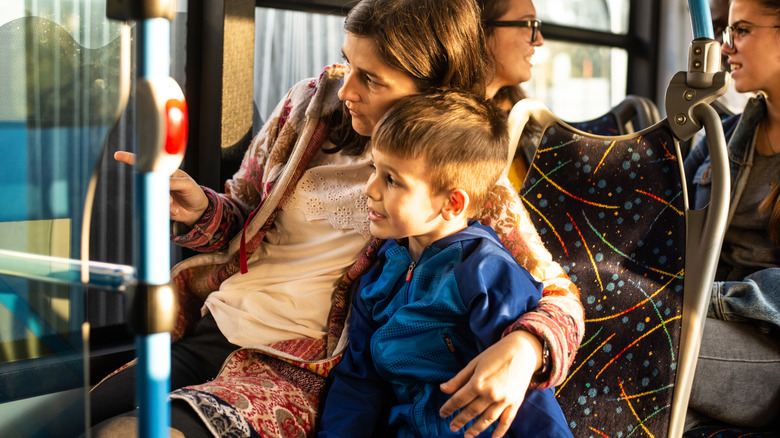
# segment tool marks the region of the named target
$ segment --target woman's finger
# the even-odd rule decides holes
[[[469,438],[477,436],[498,420],[502,413],[502,410],[498,404],[493,404],[484,409],[483,413],[465,433],[465,437]],[[502,436],[506,433],[505,431],[500,435],[493,434],[493,436]]]
[[[469,391],[464,388],[473,376],[475,365],[471,362],[450,380],[440,385],[440,389],[447,394],[454,394],[440,409],[440,416],[445,418],[472,402],[478,395],[475,391]]]
[[[497,438],[502,437],[506,435],[516,415],[517,411],[518,410],[510,408],[504,409],[500,416],[500,420],[497,426],[492,435],[492,438]]]
[[[484,397],[478,397],[462,409],[454,419],[450,423],[450,429],[454,432],[459,430],[466,426],[472,419],[478,419],[474,423],[468,430],[467,437],[470,432],[472,436],[475,436],[491,425],[498,417],[500,413],[496,408],[497,404],[493,404]],[[490,418],[495,418],[490,422]]]
[[[114,153],[114,160],[122,162],[131,165],[135,165],[136,159],[135,154],[129,152],[123,151],[118,151]]]

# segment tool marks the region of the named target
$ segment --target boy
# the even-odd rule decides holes
[[[506,165],[508,136],[504,116],[491,104],[454,91],[406,97],[391,108],[377,124],[372,137],[373,172],[366,185],[371,234],[387,241],[379,251],[379,265],[363,277],[356,293],[350,323],[350,343],[341,363],[333,371],[334,379],[325,404],[320,436],[456,436],[448,427],[453,418],[440,418],[439,410],[448,397],[438,386],[452,377],[474,357],[499,339],[504,329],[521,314],[537,305],[542,287],[517,263],[490,228],[469,220],[475,216]],[[551,390],[528,392],[509,433],[515,436],[572,436]],[[488,436],[493,427],[482,434]]]

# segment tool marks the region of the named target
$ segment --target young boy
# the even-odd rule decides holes
[[[453,417],[441,418],[438,412],[448,397],[438,386],[456,375],[471,359],[498,340],[506,327],[536,305],[541,296],[541,285],[518,265],[491,228],[469,219],[474,217],[506,165],[508,136],[504,116],[490,103],[479,101],[460,92],[405,97],[385,114],[372,135],[373,172],[366,185],[371,234],[387,240],[379,252],[379,265],[363,277],[355,295],[349,330],[350,343],[341,363],[335,367],[323,414],[321,436],[419,436],[423,437],[459,435],[448,428]],[[516,437],[572,436],[551,390],[528,391],[509,432]],[[492,427],[482,434],[489,436]]]

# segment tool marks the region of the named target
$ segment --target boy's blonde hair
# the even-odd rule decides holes
[[[373,148],[380,152],[406,159],[420,159],[425,161],[432,193],[441,194],[457,188],[463,189],[471,199],[466,213],[471,219],[484,207],[489,190],[494,186],[508,162],[508,134],[505,114],[489,101],[476,98],[467,93],[452,91],[436,91],[431,93],[408,96],[403,98],[389,109],[376,125],[371,142]]]

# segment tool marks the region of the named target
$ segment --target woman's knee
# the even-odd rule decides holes
[[[91,436],[94,438],[133,438],[138,437],[138,423],[137,412],[134,411],[115,417],[106,420],[94,426],[91,430]],[[170,438],[185,438],[187,435],[174,428],[170,428]]]

